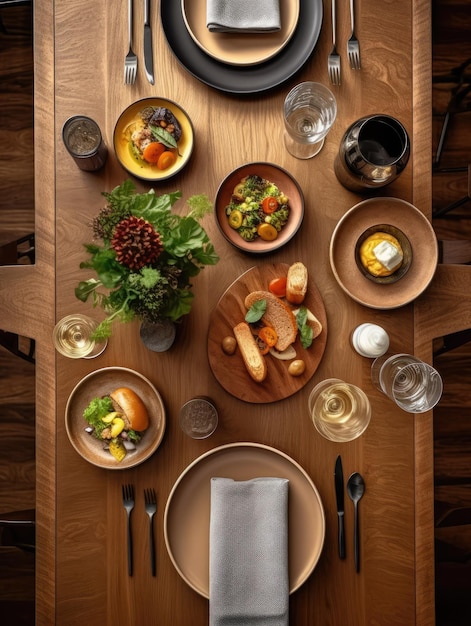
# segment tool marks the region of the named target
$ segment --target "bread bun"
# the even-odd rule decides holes
[[[233,328],[233,332],[240,350],[244,363],[248,372],[254,381],[261,382],[266,378],[267,372],[267,368],[265,360],[261,354],[250,328],[246,322],[242,322]]]
[[[298,332],[296,319],[289,306],[285,304],[282,300],[271,293],[267,291],[256,291],[248,294],[245,299],[245,305],[248,310],[256,301],[265,300],[267,305],[262,319],[265,324],[272,327],[276,332],[278,337],[277,342],[274,347],[279,351],[282,352],[296,340],[297,330]]]
[[[307,291],[308,281],[308,271],[304,264],[300,262],[296,262],[290,266],[287,274],[286,295],[287,301],[293,304],[301,304],[304,300]]]
[[[117,410],[124,415],[125,419],[129,424],[129,428],[139,432],[141,432],[147,429],[149,425],[149,416],[146,407],[140,397],[132,390],[126,387],[122,387],[115,390],[109,394]]]

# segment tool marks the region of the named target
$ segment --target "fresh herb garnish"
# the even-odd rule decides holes
[[[248,323],[254,323],[260,320],[263,316],[266,310],[267,304],[265,299],[261,299],[253,303],[249,310],[247,312],[244,320]]]
[[[308,316],[308,312],[306,307],[300,307],[296,315],[296,319],[297,325],[300,335],[301,346],[305,349],[309,348],[311,346],[313,339],[313,330],[311,326],[307,323]]]
[[[102,431],[109,426],[101,419],[114,410],[112,401],[109,396],[102,397],[104,398],[97,397],[91,400],[91,401],[84,411],[83,416],[88,423],[92,426],[94,430],[93,432],[94,436],[100,439]]]

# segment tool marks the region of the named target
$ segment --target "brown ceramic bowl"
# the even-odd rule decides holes
[[[376,283],[385,285],[393,283],[401,279],[406,274],[410,267],[412,262],[412,248],[408,239],[401,230],[392,225],[384,224],[379,224],[371,227],[364,231],[358,239],[355,248],[355,261],[360,271],[370,280]],[[381,232],[389,234],[396,238],[401,246],[403,254],[403,260],[401,265],[395,272],[388,276],[376,276],[370,273],[364,266],[361,261],[360,254],[360,250],[362,245],[369,237],[377,232]]]
[[[300,186],[290,173],[276,165],[264,162],[254,162],[240,166],[227,175],[220,185],[216,195],[215,206],[216,219],[220,230],[224,237],[233,245],[244,252],[258,254],[268,253],[280,248],[293,238],[301,225],[304,214],[304,197]],[[230,203],[232,194],[235,187],[243,178],[250,175],[257,175],[266,180],[273,183],[288,197],[290,212],[288,222],[282,229],[277,238],[272,241],[265,241],[258,237],[252,241],[245,241],[236,230],[229,225],[228,218],[226,214],[226,206]]]
[[[438,243],[432,226],[424,214],[411,204],[403,200],[389,197],[379,197],[365,200],[352,207],[339,221],[333,233],[330,244],[330,262],[333,273],[342,290],[356,301],[370,308],[387,310],[400,307],[411,302],[425,290],[433,278],[438,263]],[[356,260],[357,242],[371,228],[377,229],[379,225],[389,225],[400,231],[410,244],[411,251],[407,271],[399,280],[385,284],[372,280],[358,267]]]
[[[102,468],[117,470],[133,467],[143,462],[153,454],[160,444],[164,435],[166,420],[164,407],[160,394],[148,379],[134,370],[121,367],[109,367],[94,371],[83,378],[74,388],[67,402],[65,418],[66,430],[72,445],[83,458],[92,464]],[[105,396],[119,387],[129,387],[140,397],[146,406],[150,417],[150,426],[144,433],[141,440],[134,451],[128,452],[125,458],[119,462],[104,448],[102,442],[85,431],[88,423],[83,416],[83,412],[93,398]]]

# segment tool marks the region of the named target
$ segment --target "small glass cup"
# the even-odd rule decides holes
[[[85,315],[79,314],[72,314],[61,319],[54,328],[53,333],[53,342],[55,347],[58,352],[67,357],[76,359],[81,358],[94,358],[100,355],[105,349],[107,345],[107,340],[97,342],[91,338],[99,323]]]
[[[100,129],[96,122],[90,118],[82,115],[70,117],[65,123],[62,130],[62,137],[65,146],[79,168],[85,171],[95,171],[103,167],[107,158],[107,149],[103,141]]]
[[[286,148],[290,154],[300,159],[308,159],[318,154],[323,146],[325,139],[336,118],[337,106],[334,94],[322,84],[314,82],[304,82],[295,86],[287,95],[284,102],[284,123],[285,127],[284,140]]]
[[[190,400],[183,405],[180,411],[180,426],[185,434],[194,439],[204,439],[213,434],[217,427],[218,423],[218,413],[216,407],[209,398],[199,397]]]
[[[373,384],[405,411],[411,413],[423,413],[433,408],[441,398],[443,387],[441,376],[432,366],[409,354],[392,354],[388,353],[374,360],[371,369],[371,375]]]
[[[314,387],[310,394],[308,402],[309,414],[317,431],[327,439],[337,442],[347,442],[356,439],[365,431],[369,424],[371,416],[371,407],[367,396],[361,389],[354,385],[332,377],[323,381]]]

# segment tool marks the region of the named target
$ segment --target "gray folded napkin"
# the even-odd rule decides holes
[[[279,0],[207,0],[206,10],[207,24],[208,31],[215,32],[259,33],[279,31],[281,27]]]
[[[246,626],[250,625],[269,626],[287,626],[289,619],[288,530],[288,480],[279,478],[261,478],[245,481],[236,481],[224,478],[211,478],[210,549],[210,626]]]

